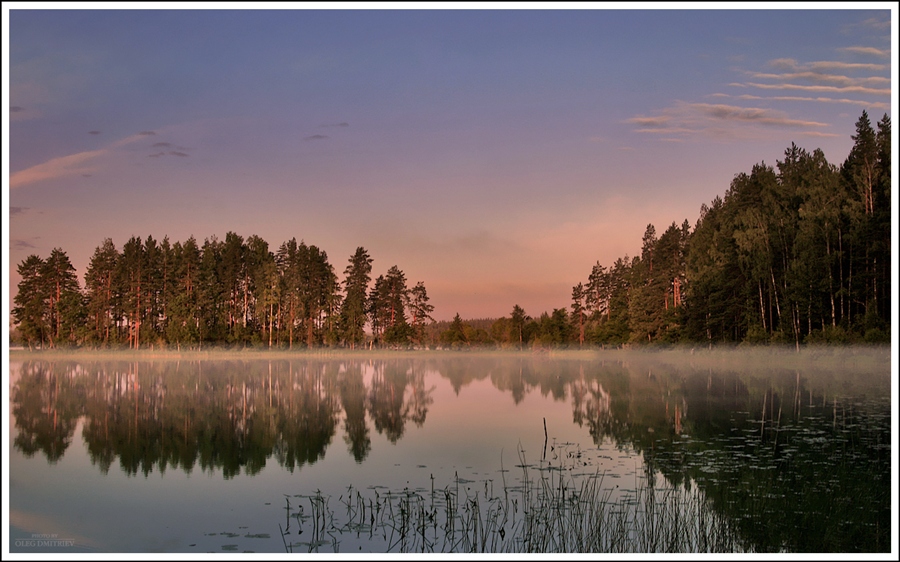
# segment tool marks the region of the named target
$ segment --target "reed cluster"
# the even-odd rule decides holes
[[[641,478],[635,490],[622,494],[604,485],[604,475],[600,473],[581,478],[568,477],[564,471],[541,469],[537,477],[523,460],[519,466],[523,475],[517,484],[507,483],[504,469],[501,485],[495,491],[492,479],[476,483],[456,476],[452,485],[437,489],[420,488],[366,494],[350,486],[332,508],[331,498],[318,493],[301,497],[308,500],[308,513],[302,505],[293,511],[288,500],[288,523],[282,530],[286,551],[339,552],[342,547],[368,552],[433,553],[733,553],[747,550],[729,521],[712,509],[697,487],[658,487],[649,479]],[[296,534],[304,540],[289,542]]]

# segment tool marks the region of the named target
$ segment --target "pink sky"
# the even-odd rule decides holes
[[[747,10],[372,11],[27,11],[3,9],[8,18],[5,89],[9,110],[4,150],[10,174],[4,188],[9,292],[16,293],[16,266],[31,253],[46,257],[55,246],[65,250],[82,278],[92,252],[108,236],[120,247],[132,236],[181,241],[235,233],[262,236],[273,250],[292,236],[323,248],[340,276],[356,246],[365,246],[374,260],[373,277],[397,264],[411,283],[425,282],[437,320],[504,316],[518,303],[531,315],[570,305],[571,287],[587,278],[593,264],[637,253],[648,222],[661,232],[671,223],[696,222],[701,204],[725,193],[733,176],[762,161],[772,165],[793,142],[809,150],[822,147],[829,161],[839,166],[850,150],[855,122],[864,108],[875,122],[897,102],[891,87],[891,10]]]

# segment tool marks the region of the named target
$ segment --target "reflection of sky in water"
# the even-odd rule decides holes
[[[633,486],[632,473],[641,465],[638,457],[607,444],[598,452],[586,428],[572,424],[572,403],[532,390],[516,405],[510,393],[497,390],[488,377],[467,383],[456,393],[450,382],[435,371],[427,371],[424,389],[433,389],[426,420],[420,427],[408,420],[402,436],[394,444],[376,430],[367,412],[371,450],[362,463],[355,462],[344,440],[343,411],[323,459],[299,466],[291,474],[270,456],[261,472],[250,477],[244,472],[226,481],[219,470],[204,472],[197,463],[188,475],[181,468],[153,469],[146,478],[142,473],[128,477],[115,459],[107,475],[91,464],[82,436],[84,418],[80,419],[67,451],[54,465],[40,452],[29,458],[11,447],[10,468],[10,521],[18,536],[28,538],[33,533],[54,534],[103,551],[190,552],[219,551],[222,545],[239,544],[239,550],[284,551],[277,524],[284,521],[285,495],[332,494],[334,507],[340,494],[350,486],[372,495],[376,489],[431,488],[433,475],[435,490],[453,485],[456,473],[473,490],[489,480],[496,491],[502,488],[501,462],[509,485],[517,485],[523,474],[517,449],[521,444],[531,479],[539,477],[538,466],[564,467],[569,473],[610,472],[608,483],[621,476]],[[542,463],[545,417],[548,430],[547,460]],[[363,379],[368,389],[371,385],[372,369],[365,370]],[[307,500],[291,496],[292,506]],[[16,432],[12,423],[11,441]]]
[[[233,478],[224,479],[221,465],[205,472],[197,461],[188,475],[180,466],[162,470],[156,463],[146,478],[141,471],[129,477],[115,457],[106,475],[92,463],[82,436],[86,418],[80,418],[64,455],[51,465],[42,451],[27,459],[12,443],[18,433],[10,411],[10,540],[27,539],[38,533],[76,541],[77,547],[116,552],[220,552],[224,550],[284,552],[278,524],[286,524],[286,495],[293,509],[310,503],[303,496],[320,491],[331,498],[330,508],[340,510],[339,498],[351,486],[367,497],[407,488],[430,491],[453,487],[457,474],[470,494],[488,487],[495,492],[502,489],[504,472],[507,486],[519,486],[523,475],[518,449],[521,445],[532,482],[542,474],[576,476],[604,473],[603,488],[614,488],[613,501],[633,492],[643,474],[643,455],[605,435],[597,447],[586,420],[583,425],[573,422],[575,382],[594,396],[594,415],[610,414],[629,426],[629,435],[647,449],[656,442],[655,458],[678,471],[703,462],[705,452],[689,433],[704,416],[721,423],[715,410],[704,411],[702,399],[708,385],[707,371],[655,365],[650,369],[635,362],[614,374],[600,374],[600,368],[548,370],[546,361],[534,367],[518,397],[508,388],[500,391],[496,386],[511,385],[517,369],[495,369],[490,376],[461,377],[482,363],[468,363],[453,376],[448,376],[448,364],[424,368],[424,390],[431,400],[422,426],[407,418],[401,436],[394,442],[376,429],[368,402],[366,416],[370,448],[362,463],[356,463],[345,438],[345,415],[338,400],[334,433],[320,460],[297,464],[292,472],[281,466],[273,452],[257,475],[248,475],[244,466]],[[836,363],[835,370],[816,375],[789,370],[761,377],[756,374],[737,379],[733,372],[720,380],[745,387],[724,419],[758,419],[764,391],[775,386],[785,397],[785,409],[792,406],[796,382],[802,379],[804,407],[815,393],[818,411],[831,412],[835,392],[881,396],[888,377],[868,376],[857,379],[863,390],[850,388],[844,364]],[[681,404],[688,430],[679,437],[671,433],[674,407]],[[378,374],[371,363],[363,365],[362,382],[368,395]],[[11,363],[11,391],[21,377],[19,363]],[[740,444],[724,448],[732,458],[742,455]],[[563,380],[566,396],[553,398]],[[885,365],[882,357],[873,364],[877,372]],[[544,419],[549,437],[544,454]],[[152,370],[139,367],[143,377]],[[24,547],[14,552],[35,552]],[[694,396],[691,409],[683,410]],[[656,484],[665,483],[660,473]]]

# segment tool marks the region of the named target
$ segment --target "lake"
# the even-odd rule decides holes
[[[499,352],[388,352],[267,354],[262,352],[159,354],[70,354],[14,352],[10,360],[9,475],[10,551],[19,553],[144,552],[150,553],[315,552],[598,550],[638,552],[723,550],[735,552],[890,552],[892,527],[892,386],[889,348],[779,350],[761,348],[742,350]]]

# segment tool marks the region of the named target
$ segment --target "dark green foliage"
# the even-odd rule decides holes
[[[172,295],[168,308],[168,315],[166,329],[166,335],[168,342],[179,347],[199,343],[200,339],[199,280],[201,253],[195,239],[191,237],[183,244],[176,242],[173,247],[173,282]]]
[[[118,307],[116,303],[118,295],[114,290],[114,283],[119,255],[112,240],[107,238],[102,245],[97,247],[92,257],[85,276],[85,292],[87,300],[87,313],[89,317],[90,341],[100,344],[108,345],[116,340],[115,324],[118,320]]]
[[[74,269],[65,253],[57,247],[45,261],[34,254],[18,265],[21,280],[12,311],[17,338],[30,347],[69,345],[120,346],[139,349],[169,346],[199,348],[206,344],[238,346],[282,346],[359,345],[366,341],[365,325],[370,311],[376,341],[393,345],[424,342],[425,326],[434,310],[423,282],[408,290],[404,273],[395,265],[378,281],[371,296],[367,295],[372,259],[360,246],[345,272],[344,295],[326,253],[315,246],[291,239],[280,246],[276,255],[271,252],[266,241],[255,235],[246,239],[230,231],[223,242],[212,236],[199,247],[193,236],[183,243],[132,236],[119,252],[110,238],[97,247],[86,270],[84,292],[79,288]]]
[[[372,259],[363,247],[358,247],[344,272],[345,276],[344,284],[345,296],[341,309],[339,326],[345,342],[349,344],[351,348],[364,342],[365,338],[364,326],[366,321],[366,292],[371,279]]]
[[[88,338],[86,303],[78,283],[74,268],[65,252],[55,247],[46,261],[35,255],[28,256],[17,268],[22,278],[18,293],[14,299],[12,313],[25,344],[30,348],[47,346],[52,347],[79,345]]]
[[[378,277],[369,295],[368,304],[368,311],[373,331],[373,336],[376,342],[391,344],[407,344],[414,333],[406,318],[405,309],[409,292],[407,288],[405,274],[395,265],[388,270],[387,274]]]
[[[417,343],[422,343],[425,338],[425,329],[426,321],[435,322],[431,315],[434,309],[433,305],[429,304],[429,299],[424,283],[420,281],[408,293],[408,299],[407,306],[410,312],[411,317],[411,329],[412,339]]]
[[[703,343],[746,343],[888,342],[891,335],[891,123],[887,114],[873,127],[865,111],[856,123],[853,148],[840,168],[828,162],[820,149],[809,152],[792,143],[774,167],[762,162],[735,176],[724,196],[702,205],[696,225],[672,223],[659,237],[653,224],[646,226],[640,256],[619,258],[610,267],[596,263],[585,280],[573,286],[571,312],[562,307],[532,320],[518,304],[507,317],[484,324],[436,325],[424,283],[408,288],[405,274],[395,265],[371,285],[372,259],[362,246],[351,257],[340,286],[325,251],[291,238],[273,254],[264,240],[228,232],[223,242],[212,236],[199,249],[193,237],[183,243],[131,237],[119,253],[109,238],[96,249],[86,273],[84,294],[80,291],[74,270],[62,250],[55,248],[46,261],[31,255],[18,266],[22,278],[12,312],[19,335],[27,345],[126,345],[135,349],[158,345],[199,346],[205,342],[234,345],[305,346],[383,344],[399,347],[414,344],[537,346]],[[364,329],[369,321],[371,340]]]
[[[47,308],[45,292],[42,282],[43,259],[36,255],[30,255],[19,265],[17,271],[22,278],[14,302],[12,313],[25,344],[30,348],[34,346],[43,346],[49,335],[49,327],[47,323]]]
[[[572,310],[572,328],[576,331],[579,346],[584,345],[585,335],[585,323],[586,319],[585,298],[585,290],[582,283],[578,283],[573,289],[572,294],[572,304],[570,305]]]
[[[530,320],[530,317],[526,316],[525,311],[517,304],[515,304],[511,313],[511,326],[513,331],[518,337],[518,343],[521,348],[524,342],[524,329],[526,321]]]
[[[890,341],[890,119],[885,115],[874,131],[865,112],[857,123],[853,149],[840,169],[828,163],[822,150],[807,151],[792,144],[774,168],[763,163],[754,166],[749,174],[737,173],[726,194],[701,207],[701,214],[692,233],[686,220],[679,229],[674,222],[659,239],[652,224],[647,226],[640,255],[629,263],[626,257],[610,269],[596,263],[585,286],[585,303],[589,316],[587,340],[599,344],[621,343],[732,342],[799,344],[826,341]]]
[[[539,346],[560,346],[568,344],[571,341],[573,332],[569,320],[566,308],[558,308],[553,310],[552,314],[543,313],[537,322],[532,337],[528,339],[533,341],[534,345]]]
[[[458,312],[455,316],[448,329],[441,333],[440,338],[442,344],[451,347],[458,347],[462,345],[469,345],[469,342],[466,337],[464,324]]]

